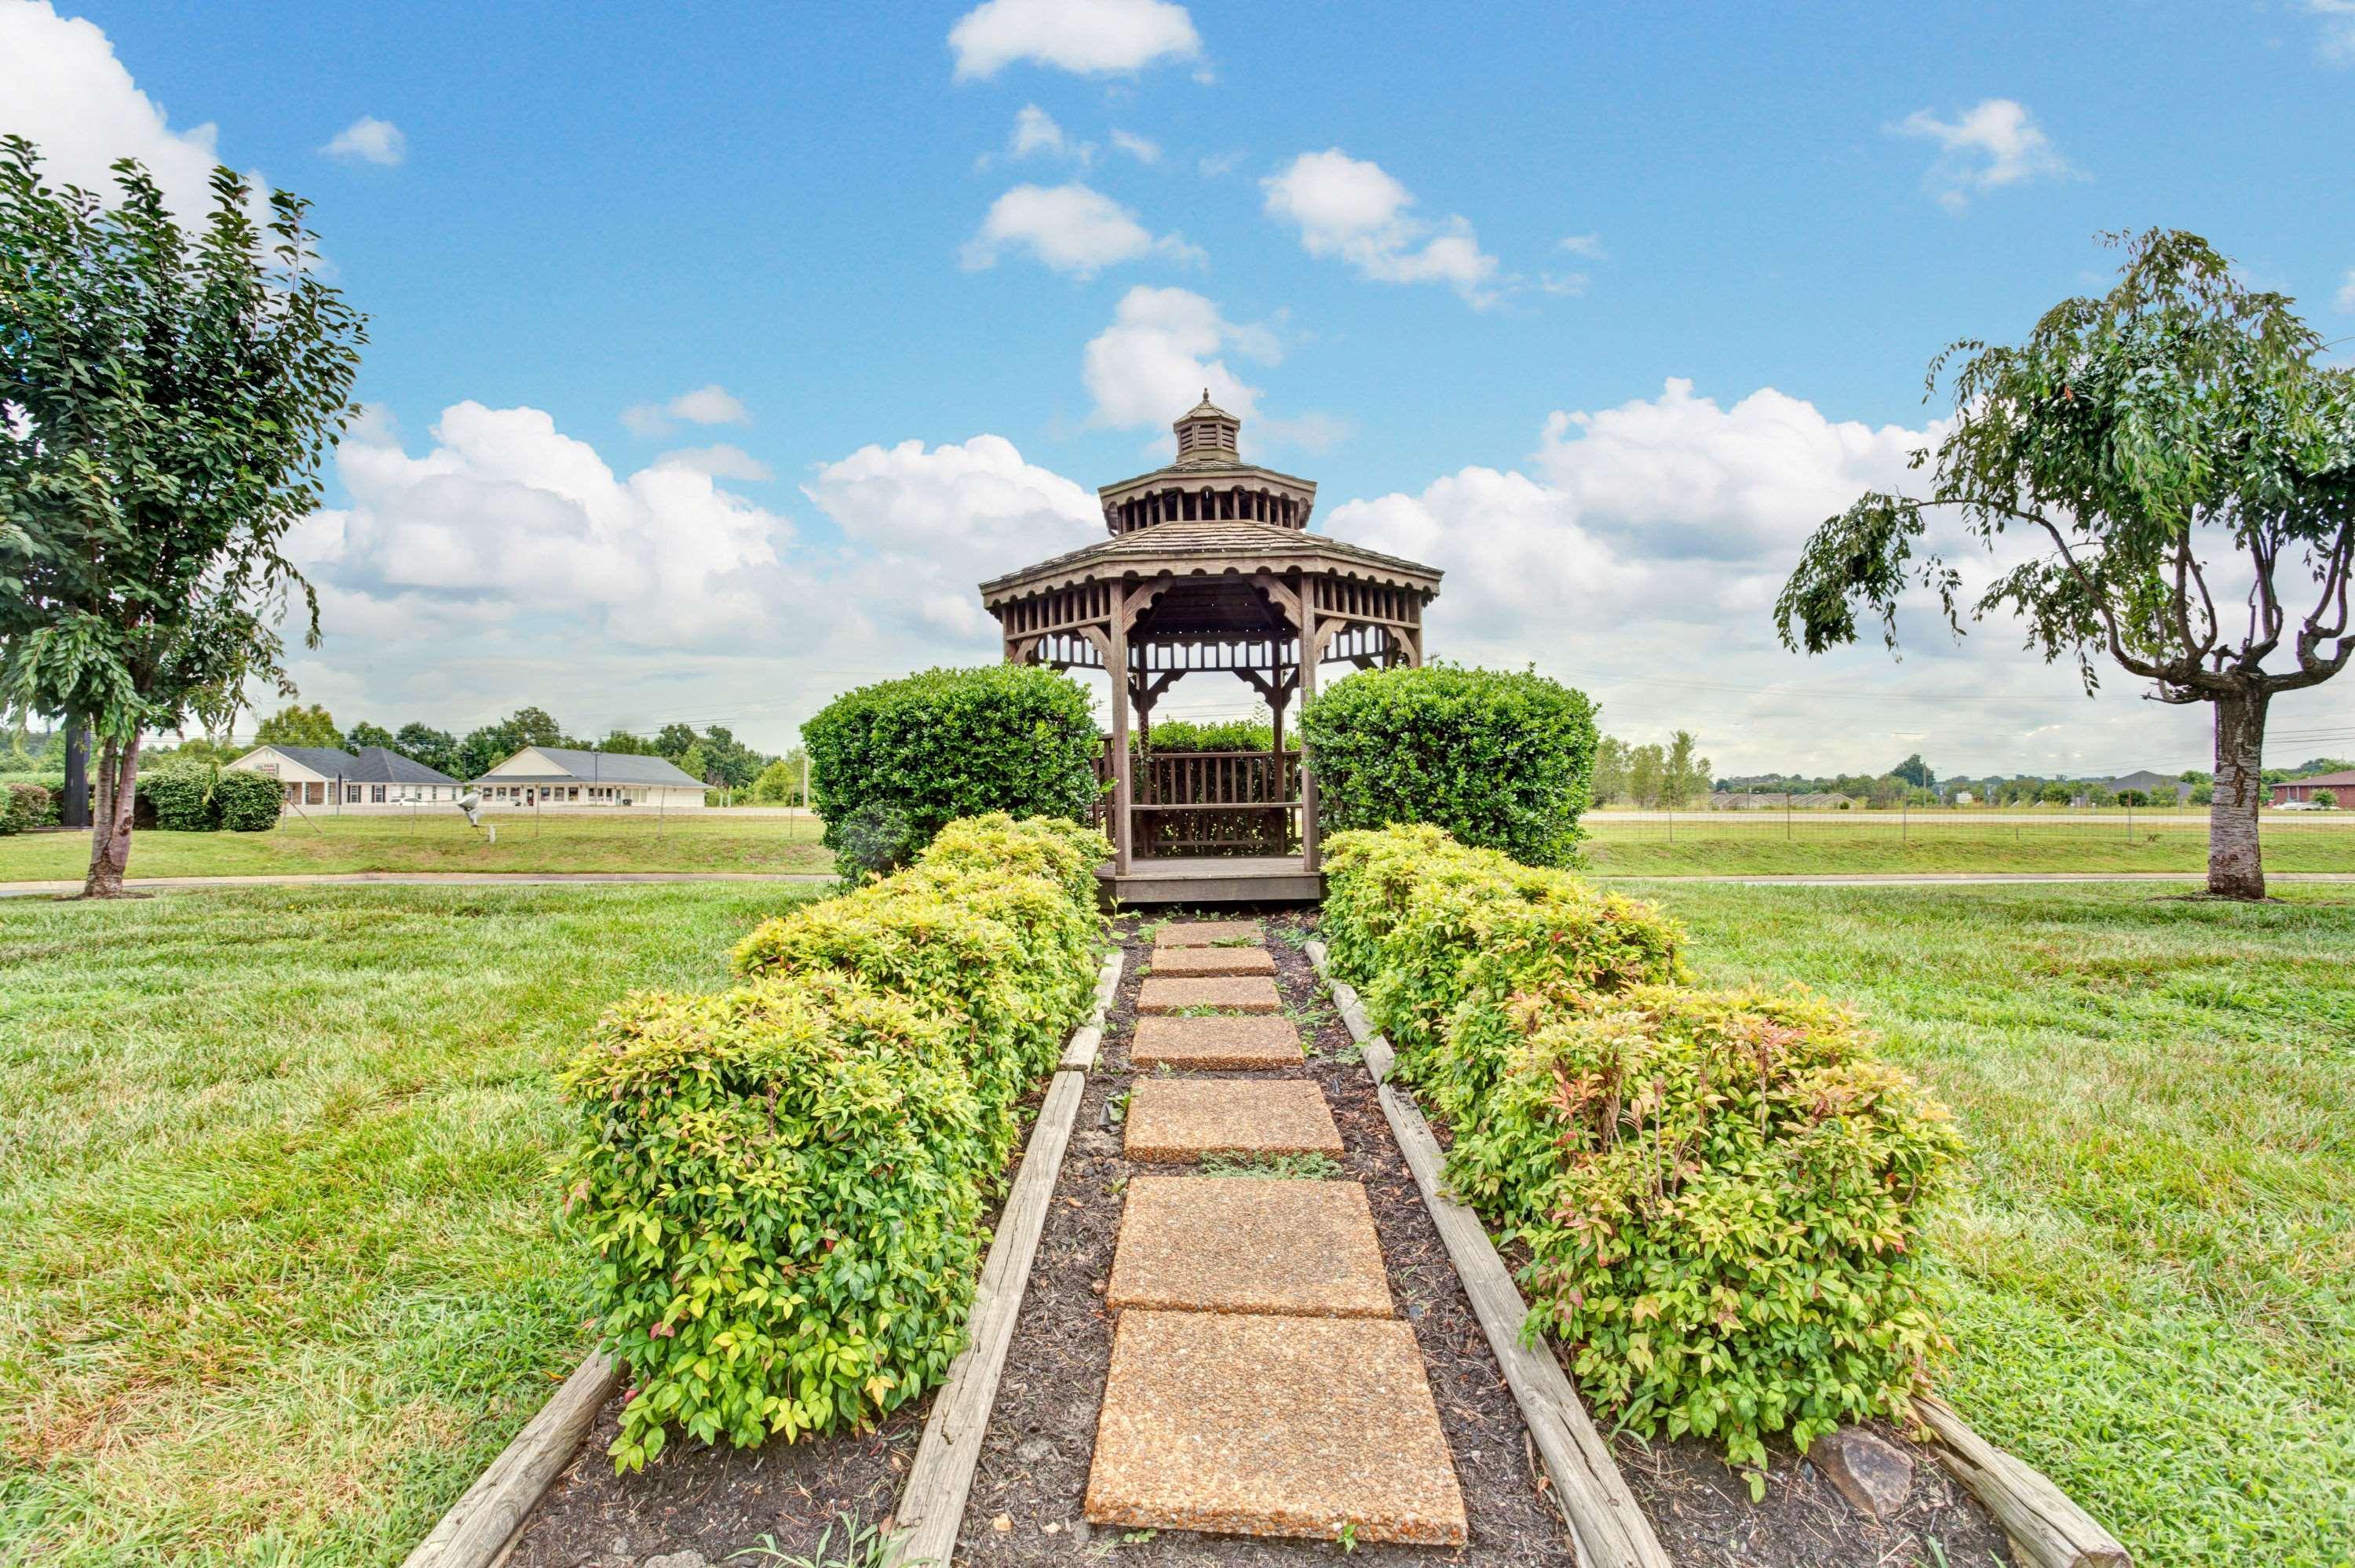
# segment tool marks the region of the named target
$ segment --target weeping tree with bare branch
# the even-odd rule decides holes
[[[266,229],[249,216],[250,188],[229,168],[214,171],[210,209],[199,224],[176,221],[151,176],[133,160],[114,164],[119,199],[45,184],[29,142],[0,138],[0,710],[20,722],[29,715],[69,715],[102,743],[86,895],[120,895],[128,862],[142,735],[197,719],[223,729],[250,681],[288,693],[278,628],[294,592],[303,595],[309,642],[318,639],[316,596],[281,549],[287,530],[317,505],[322,460],[347,421],[364,321],[319,274],[301,199],[275,191]]]
[[[2324,344],[2281,294],[2248,288],[2205,239],[2177,230],[2111,238],[2126,252],[2117,285],[2100,298],[2071,298],[2047,312],[2020,347],[1959,342],[1932,363],[1927,397],[1947,388],[1955,411],[1940,444],[1913,455],[1928,480],[1922,494],[1868,493],[1809,538],[1774,611],[1785,644],[1814,653],[1856,641],[1859,610],[1876,613],[1893,653],[1900,597],[1915,584],[1936,593],[1952,630],[2002,611],[2024,620],[2029,644],[2051,661],[2073,660],[2090,695],[2103,655],[2151,685],[2157,702],[2213,705],[2214,774],[2208,889],[2221,897],[2262,898],[2264,885],[2258,827],[2267,705],[2277,694],[2318,685],[2345,668],[2355,647],[2348,604],[2355,544],[2355,373],[2318,363]],[[1965,538],[1996,555],[2008,535],[2026,535],[2033,554],[2003,568],[1974,599],[1944,555],[1917,553],[1936,516],[1958,519]]]

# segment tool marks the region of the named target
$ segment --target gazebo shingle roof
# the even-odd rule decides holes
[[[980,584],[985,601],[1018,588],[1048,588],[1059,579],[1097,575],[1106,568],[1175,569],[1215,572],[1253,569],[1255,556],[1316,559],[1435,588],[1442,574],[1435,568],[1320,535],[1255,521],[1217,520],[1165,523],[1109,538]]]

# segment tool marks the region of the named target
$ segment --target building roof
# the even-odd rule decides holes
[[[1167,522],[1109,538],[981,584],[985,600],[1011,588],[1053,587],[1052,579],[1078,580],[1135,570],[1145,576],[1161,572],[1215,574],[1303,561],[1359,570],[1359,574],[1400,579],[1434,590],[1442,573],[1436,568],[1305,531],[1252,520]]]
[[[2332,772],[2283,780],[2282,784],[2303,787],[2315,787],[2335,789],[2355,787],[2355,769]]]
[[[2171,788],[2180,781],[2172,775],[2162,775],[2148,769],[2142,769],[2108,779],[2109,788],[2118,790],[2132,789],[2147,791],[2158,788]]]
[[[355,755],[353,767],[344,773],[345,780],[369,783],[431,784],[455,785],[458,779],[406,756],[381,747],[364,747]]]
[[[672,786],[702,789],[705,785],[664,758],[535,745],[525,749],[549,760],[558,771],[533,774],[496,773],[496,783],[549,782]],[[492,775],[485,775],[476,784],[489,780]]]
[[[289,746],[272,743],[254,749],[272,751],[326,778],[350,777],[358,761],[352,754],[334,747]]]

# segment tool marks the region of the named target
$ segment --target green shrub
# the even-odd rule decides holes
[[[1156,752],[1268,752],[1273,748],[1273,731],[1271,718],[1247,718],[1201,722],[1175,719],[1159,721],[1151,726],[1149,750]],[[1143,736],[1135,736],[1135,744],[1142,749],[1146,742]]]
[[[18,834],[30,828],[56,824],[59,814],[59,802],[51,791],[37,783],[10,782],[0,788],[0,836]]]
[[[1300,721],[1301,736],[1318,785],[1320,820],[1329,830],[1369,829],[1401,822],[1435,823],[1464,843],[1497,849],[1529,865],[1563,865],[1574,859],[1597,741],[1593,705],[1583,694],[1530,672],[1504,672],[1438,665],[1371,672],[1346,678],[1305,705]]]
[[[1846,1422],[1903,1414],[1928,1358],[1942,1349],[1937,1293],[1919,1261],[1917,1216],[1962,1152],[1945,1111],[1897,1070],[1875,1060],[1849,1012],[1806,993],[1716,992],[1661,985],[1550,1008],[1513,1054],[1476,1126],[1459,1125],[1448,1158],[1449,1182],[1529,1246],[1529,1330],[1561,1340],[1585,1394],[1636,1430],[1711,1437],[1734,1463],[1764,1467],[1765,1435],[1787,1431],[1797,1447]]]
[[[734,955],[745,982],[720,997],[634,996],[609,1014],[564,1081],[588,1124],[571,1159],[571,1198],[601,1255],[605,1333],[635,1382],[613,1452],[620,1468],[643,1467],[672,1428],[741,1445],[867,1424],[939,1380],[960,1346],[977,1268],[982,1201],[1002,1180],[1024,1098],[1055,1066],[1063,1039],[1087,1012],[1104,923],[1095,910],[1093,868],[1106,852],[1102,837],[1072,823],[995,816],[949,824],[915,867],[762,924]]]
[[[1494,851],[1465,848],[1436,828],[1420,824],[1334,836],[1327,853],[1329,890],[1319,927],[1338,972],[1359,985],[1371,1020],[1395,1047],[1401,1076],[1430,1092],[1433,1108],[1451,1119],[1468,1115],[1496,1077],[1519,1033],[1515,1012],[1534,1001],[1680,979],[1683,928],[1649,904],[1594,888],[1561,870],[1524,866]]]
[[[856,690],[836,700],[803,727],[811,763],[813,804],[826,824],[825,842],[863,873],[888,871],[909,862],[947,821],[995,810],[1084,821],[1098,794],[1094,769],[1101,745],[1086,692],[1066,675],[1039,667],[1000,664],[970,669],[941,669]]]
[[[1004,870],[1045,876],[1060,885],[1073,902],[1085,908],[1094,902],[1098,895],[1097,869],[1112,855],[1112,845],[1100,831],[1083,823],[1053,817],[1031,817],[1017,821],[1004,812],[960,820],[940,830],[922,855],[926,866],[979,871]]]
[[[214,797],[211,771],[185,766],[157,769],[142,775],[135,783],[134,823],[176,832],[213,832],[220,826],[220,814]],[[153,823],[140,820],[148,810],[153,811]]]
[[[235,832],[267,832],[277,827],[284,794],[277,779],[251,770],[222,769],[213,780],[213,796],[219,826]]]
[[[978,1264],[983,1176],[990,1168],[975,1091],[954,1043],[957,1020],[845,977],[823,972],[699,996],[634,995],[611,1011],[563,1082],[591,1124],[569,1167],[570,1196],[600,1257],[604,1335],[634,1384],[612,1452],[620,1469],[640,1468],[664,1447],[667,1428],[742,1446],[868,1424],[940,1380],[961,1346]]]

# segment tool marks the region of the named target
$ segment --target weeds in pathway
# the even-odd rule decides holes
[[[1342,1166],[1327,1155],[1316,1152],[1290,1154],[1210,1154],[1199,1162],[1199,1172],[1204,1176],[1258,1178],[1286,1180],[1334,1180],[1345,1175]]]

